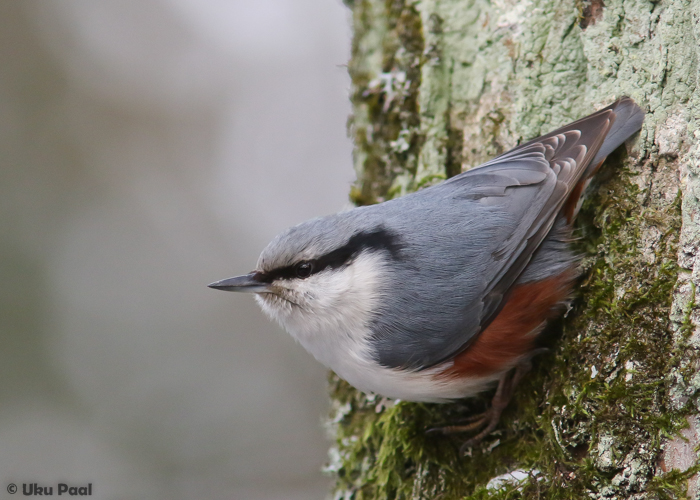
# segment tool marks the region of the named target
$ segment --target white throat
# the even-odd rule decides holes
[[[367,339],[371,333],[369,327],[372,312],[378,307],[380,296],[389,283],[385,269],[385,255],[381,252],[362,252],[348,265],[338,269],[327,269],[304,280],[289,280],[289,289],[293,290],[292,299],[296,305],[271,294],[261,294],[256,296],[257,301],[267,315],[278,322],[319,361],[352,383],[350,371],[357,371],[357,365],[372,362]]]

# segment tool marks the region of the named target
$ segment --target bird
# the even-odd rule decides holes
[[[590,115],[520,145],[487,162],[430,187],[391,200],[309,220],[279,233],[261,253],[254,271],[208,285],[217,290],[253,293],[264,313],[285,328],[316,359],[359,390],[405,401],[441,403],[473,397],[496,386],[490,408],[467,424],[431,429],[443,433],[481,430],[461,448],[476,445],[494,430],[516,387],[531,366],[532,358],[543,351],[535,342],[547,322],[561,315],[571,298],[578,275],[579,256],[571,249],[573,225],[586,187],[607,156],[641,129],[645,113],[630,97],[621,97],[610,105]]]

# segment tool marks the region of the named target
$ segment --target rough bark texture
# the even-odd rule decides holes
[[[441,180],[480,163],[524,140],[583,116],[627,94],[648,112],[642,132],[623,151],[612,155],[587,198],[578,223],[578,250],[584,255],[581,278],[573,305],[566,318],[549,329],[551,353],[540,357],[506,413],[497,431],[467,457],[457,456],[461,438],[425,435],[426,428],[459,420],[468,412],[482,410],[490,397],[447,405],[397,403],[359,393],[331,376],[333,409],[330,421],[337,440],[328,469],[336,475],[336,499],[560,498],[652,498],[694,496],[700,425],[695,417],[700,345],[700,314],[694,290],[700,282],[700,128],[700,93],[696,88],[700,47],[700,1],[592,0],[359,0],[346,2],[353,12],[354,36],[351,65],[353,114],[350,122],[358,180],[350,195],[358,205],[395,197]],[[490,480],[516,469],[524,478],[520,482]]]

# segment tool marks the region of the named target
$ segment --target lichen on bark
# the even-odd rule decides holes
[[[329,468],[337,479],[335,497],[350,499],[565,498],[657,498],[682,496],[698,466],[694,455],[679,468],[670,451],[681,449],[686,441],[677,437],[688,417],[697,413],[700,310],[695,291],[700,282],[700,127],[700,93],[696,87],[700,49],[700,1],[591,0],[587,1],[526,0],[358,0],[351,2],[355,34],[350,67],[354,113],[350,123],[358,180],[350,196],[358,204],[375,203],[425,186],[482,163],[521,141],[580,117],[627,94],[648,111],[644,127],[625,152],[613,154],[591,188],[579,218],[576,247],[583,256],[580,279],[571,311],[547,331],[551,352],[540,358],[508,409],[497,431],[467,457],[457,456],[460,439],[425,435],[426,428],[458,420],[488,404],[489,395],[444,406],[398,402],[359,393],[332,375],[332,428],[336,439]],[[490,479],[514,469],[530,472],[520,483],[487,488]],[[695,435],[700,435],[699,419],[691,419]]]

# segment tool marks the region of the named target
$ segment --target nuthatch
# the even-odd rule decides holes
[[[494,429],[518,381],[529,368],[532,356],[538,352],[534,341],[548,320],[556,316],[569,298],[577,272],[577,257],[570,247],[572,223],[578,211],[582,192],[606,157],[641,128],[645,113],[629,98],[623,97],[608,107],[564,127],[520,145],[490,161],[439,184],[393,200],[310,220],[282,232],[263,250],[254,272],[208,285],[215,289],[253,293],[265,313],[276,320],[319,361],[360,390],[410,401],[443,402],[473,396],[499,382],[490,410],[471,425],[441,429],[445,432],[486,427],[466,445],[476,443]]]

